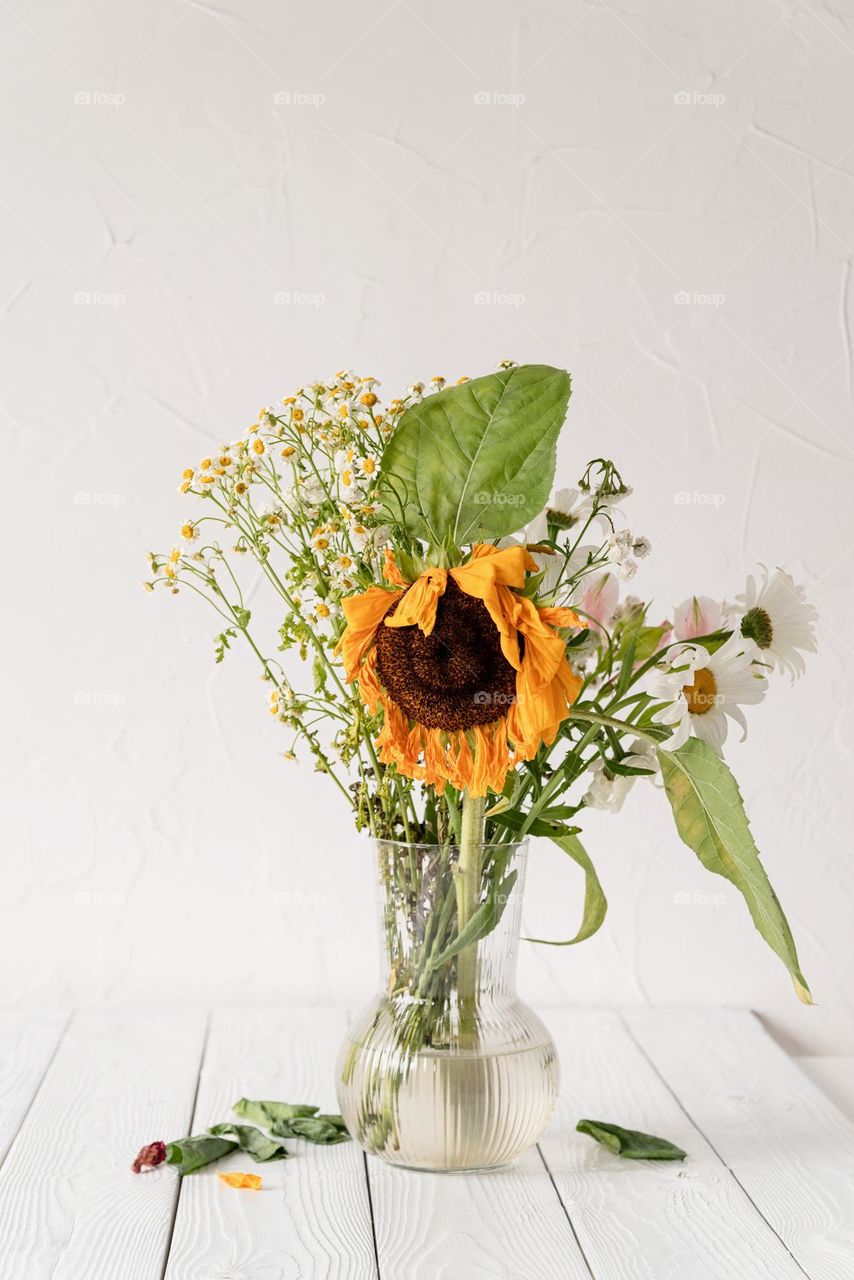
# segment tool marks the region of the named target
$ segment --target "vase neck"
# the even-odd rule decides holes
[[[478,845],[461,867],[460,849],[453,845],[421,845],[381,840],[377,842],[379,881],[379,917],[381,956],[387,993],[391,998],[437,1000],[452,1004],[476,997],[480,1001],[514,995],[527,843]],[[461,894],[461,875],[475,875],[476,893]]]

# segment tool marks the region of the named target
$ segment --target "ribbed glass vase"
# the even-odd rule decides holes
[[[338,1104],[349,1130],[366,1151],[396,1165],[431,1171],[488,1170],[508,1163],[538,1141],[552,1114],[560,1082],[556,1047],[540,1019],[516,996],[515,979],[527,843],[470,846],[462,860],[458,847],[382,841],[377,841],[380,895],[380,931],[385,987],[350,1028],[340,1050],[337,1072]]]

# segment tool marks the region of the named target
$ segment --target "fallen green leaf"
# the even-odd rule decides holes
[[[213,1135],[235,1139],[240,1150],[248,1154],[257,1162],[266,1162],[288,1158],[288,1152],[282,1143],[268,1137],[258,1129],[252,1126],[237,1125],[225,1122],[210,1127],[209,1132]]]
[[[686,1152],[664,1139],[638,1131],[625,1129],[619,1126],[605,1122],[582,1119],[576,1125],[577,1131],[590,1136],[616,1154],[630,1159],[682,1160],[686,1158]]]
[[[302,1104],[291,1104],[283,1102],[254,1100],[241,1098],[234,1104],[232,1109],[237,1115],[272,1128],[277,1122],[298,1117],[308,1117],[316,1115],[319,1110],[317,1106]]]
[[[209,1134],[199,1134],[168,1143],[166,1149],[166,1163],[176,1167],[181,1175],[187,1175],[219,1159],[237,1149],[239,1143]]]
[[[301,1138],[317,1144],[332,1145],[348,1140],[349,1136],[341,1116],[325,1115],[318,1115],[311,1117],[298,1117],[277,1122],[273,1127],[272,1132],[283,1137]]]

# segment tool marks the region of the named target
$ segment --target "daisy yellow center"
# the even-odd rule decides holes
[[[760,649],[767,649],[771,646],[773,639],[773,627],[771,619],[767,611],[757,606],[747,611],[742,620],[741,631],[744,636],[753,640]]]
[[[712,672],[707,668],[700,668],[694,674],[694,680],[692,684],[683,686],[683,692],[691,715],[701,715],[707,713],[715,707],[717,698],[717,686]]]

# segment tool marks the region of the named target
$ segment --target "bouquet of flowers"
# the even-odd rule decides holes
[[[746,731],[744,708],[763,701],[772,675],[802,673],[804,651],[815,651],[814,610],[786,572],[762,573],[729,605],[693,596],[666,621],[652,620],[642,599],[619,595],[651,545],[626,527],[621,509],[630,491],[612,460],[589,461],[574,489],[553,490],[557,440],[571,395],[569,374],[553,367],[504,362],[496,372],[449,386],[439,377],[383,404],[377,380],[344,371],[263,408],[244,434],[184,471],[179,489],[198,502],[169,554],[151,554],[148,590],[191,591],[205,598],[220,617],[216,662],[239,640],[252,648],[268,686],[267,705],[287,735],[285,758],[305,755],[333,781],[357,824],[398,852],[388,858],[390,993],[408,993],[405,1034],[415,1046],[437,1042],[442,983],[454,985],[461,1035],[474,1034],[477,944],[497,926],[513,883],[509,852],[528,834],[550,838],[578,864],[586,878],[582,920],[570,943],[592,936],[605,919],[606,898],[581,836],[586,808],[618,809],[638,779],[658,782],[669,802],[678,833],[707,869],[728,879],[743,896],[757,929],[788,970],[800,999],[810,1001],[791,931],[759,858],[735,780],[722,756],[731,723]],[[277,633],[259,635],[246,599],[249,570],[267,582],[279,601]],[[417,902],[422,926],[413,945],[401,945],[394,904]],[[442,850],[427,872],[411,851],[423,845]],[[298,682],[295,654],[308,666],[308,680]]]

